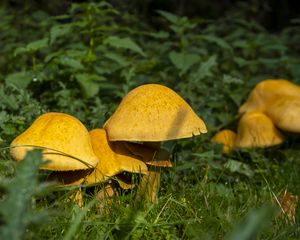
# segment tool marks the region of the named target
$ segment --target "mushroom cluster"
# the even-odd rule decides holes
[[[155,202],[160,176],[159,167],[171,167],[170,154],[161,148],[161,142],[169,140],[192,137],[207,132],[205,124],[196,114],[185,100],[181,98],[178,94],[169,88],[158,84],[145,84],[134,89],[127,94],[111,117],[107,120],[103,127],[89,132],[79,120],[67,114],[51,112],[43,114],[33,122],[31,126],[12,141],[10,153],[15,160],[23,160],[27,152],[34,148],[42,149],[44,164],[40,169],[51,171],[49,178],[65,185],[91,185],[107,182],[111,179],[115,180],[122,189],[129,189],[136,187],[136,182],[121,173],[136,173],[141,175],[141,180],[138,184],[137,198],[145,198],[151,202]],[[112,188],[106,186],[105,191],[114,193]]]
[[[223,152],[226,153],[230,152],[234,147],[245,148],[253,148],[258,147],[262,148],[280,144],[285,140],[282,132],[287,132],[300,133],[300,123],[298,120],[300,116],[300,86],[297,85],[287,80],[278,79],[272,80],[265,80],[257,84],[252,91],[251,91],[247,100],[239,109],[239,113],[241,114],[237,129],[237,133],[227,129],[220,131],[212,138],[212,142],[225,145],[223,147]]]

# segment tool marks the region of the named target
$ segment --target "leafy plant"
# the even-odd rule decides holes
[[[26,228],[32,223],[37,222],[41,223],[45,217],[45,213],[40,212],[36,213],[32,211],[35,206],[35,195],[40,194],[44,187],[38,184],[38,169],[41,165],[41,151],[34,151],[27,154],[26,158],[18,164],[14,178],[10,180],[7,179],[6,184],[1,186],[7,192],[2,196],[0,208],[1,218],[1,238],[4,239],[14,239],[12,240],[23,239]]]

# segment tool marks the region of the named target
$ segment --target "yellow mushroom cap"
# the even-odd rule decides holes
[[[227,129],[225,129],[218,132],[213,136],[212,141],[213,143],[222,144],[223,144],[223,151],[224,153],[228,153],[234,148],[236,140],[236,133],[231,130]]]
[[[285,96],[281,97],[276,100],[270,105],[266,111],[266,113],[272,120],[277,127],[285,131],[300,133],[300,95],[296,97],[294,96]]]
[[[287,80],[278,79],[276,80],[271,79],[269,80],[265,80],[257,84],[250,94],[246,102],[240,107],[239,112],[241,113],[255,111],[259,111],[264,112],[272,102],[276,99],[281,96],[300,96],[300,86],[297,85]]]
[[[91,143],[88,131],[82,123],[77,119],[69,115],[62,113],[50,112],[39,116],[30,127],[12,141],[10,153],[15,160],[20,160],[24,159],[26,152],[36,147],[46,148],[43,151],[43,160],[50,160],[47,164],[42,166],[41,169],[60,171],[74,170],[87,169],[93,167],[97,164],[98,160],[97,156],[94,154]],[[25,145],[31,145],[26,147]]]
[[[283,136],[280,133],[275,127],[271,119],[264,114],[259,112],[250,112],[244,114],[239,121],[236,142],[235,146],[244,148],[259,147],[266,147],[279,144],[283,142],[284,140]]]
[[[112,116],[107,121],[103,127],[107,130],[110,141],[163,141],[167,140],[192,137],[192,136],[207,132],[205,124],[196,114],[184,99],[182,98],[175,92],[169,88],[158,84],[147,84],[138,87],[129,92],[124,98]]]
[[[94,183],[105,180],[108,177],[113,176],[124,171],[135,173],[144,173],[148,171],[148,169],[145,163],[132,155],[128,153],[130,152],[121,144],[116,144],[113,142],[109,142],[106,131],[103,129],[93,129],[90,133],[92,144],[95,154],[99,157],[99,162],[96,167],[94,171],[86,178],[88,184]]]

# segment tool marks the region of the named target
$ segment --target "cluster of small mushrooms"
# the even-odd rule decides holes
[[[236,133],[232,130],[226,129],[220,131],[212,138],[212,142],[220,144],[223,144],[223,153],[229,153],[234,148],[262,148],[277,145],[283,143],[285,139],[283,132],[298,133],[300,132],[300,86],[297,85],[287,80],[277,79],[273,80],[264,80],[257,84],[251,92],[247,100],[239,109],[239,113],[241,114]]]
[[[251,92],[246,102],[239,108],[240,118],[237,129],[237,133],[229,129],[224,129],[216,133],[212,138],[212,142],[223,145],[223,153],[229,153],[235,148],[265,148],[283,143],[285,139],[285,133],[300,133],[300,86],[297,85],[287,80],[277,79],[279,80],[265,80],[257,84]],[[298,200],[298,196],[295,196],[285,190],[278,196],[274,198],[274,203],[280,206],[281,212],[280,217],[287,216],[287,220],[295,223],[295,213]]]
[[[205,124],[196,114],[184,99],[175,92],[169,88],[158,84],[145,84],[134,89],[127,94],[111,117],[107,120],[103,127],[89,132],[79,120],[72,116],[62,113],[52,112],[46,113],[37,118],[30,127],[12,141],[10,153],[15,160],[23,160],[27,152],[35,148],[42,149],[44,164],[40,169],[51,171],[49,178],[65,185],[92,185],[109,182],[113,179],[122,189],[131,189],[137,186],[137,198],[144,196],[150,203],[155,201],[160,179],[159,167],[171,167],[170,154],[160,146],[162,141],[193,137],[207,132]],[[124,172],[141,174],[141,180],[138,184],[125,176]],[[115,191],[112,186],[108,185],[104,188],[108,195],[114,195]]]

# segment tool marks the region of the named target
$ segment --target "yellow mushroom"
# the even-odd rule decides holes
[[[235,146],[236,138],[236,133],[231,130],[227,129],[225,129],[218,132],[213,136],[212,141],[213,143],[222,144],[223,146],[223,151],[224,153],[228,153],[232,151],[232,150]]]
[[[272,120],[275,125],[282,130],[290,132],[300,133],[300,95],[298,96],[283,96],[277,99],[271,104],[267,107],[266,113]]]
[[[89,171],[63,172],[59,173],[55,172],[51,174],[50,179],[54,179],[61,183],[68,185],[84,184],[89,185],[104,182],[113,177],[118,181],[118,177],[115,176],[123,172],[137,173],[141,173],[145,174],[148,170],[146,164],[138,157],[130,153],[130,152],[125,146],[122,142],[111,142],[108,140],[106,131],[103,129],[94,129],[89,133],[93,150],[99,160],[98,164],[93,169]],[[127,185],[120,178],[120,182],[122,186]]]
[[[138,87],[129,92],[124,98],[112,116],[107,121],[104,126],[108,133],[109,139],[111,141],[163,141],[182,138],[186,138],[208,132],[207,131],[205,124],[195,113],[185,100],[181,98],[178,94],[169,88],[158,84],[147,84]]]
[[[99,159],[99,162],[94,170],[91,174],[86,177],[86,183],[88,184],[97,183],[103,181],[109,177],[114,176],[121,172],[125,171],[133,173],[147,173],[148,169],[145,163],[137,158],[131,155],[125,147],[125,146],[120,144],[116,144],[112,142],[109,142],[106,131],[103,129],[95,129],[90,132],[90,134],[93,148],[95,153]]]
[[[284,141],[284,138],[280,132],[276,128],[270,118],[264,114],[260,112],[251,112],[243,114],[239,122],[238,127],[236,142],[236,147],[246,148],[261,147],[261,148],[275,145],[280,144]]]
[[[239,112],[241,113],[254,111],[258,111],[263,112],[268,109],[269,106],[273,101],[282,96],[300,96],[300,86],[297,85],[287,80],[277,79],[272,79],[268,80],[265,80],[257,84],[251,92],[246,102],[240,107]]]
[[[31,126],[20,135],[13,140],[10,146],[11,147],[10,152],[13,158],[18,161],[23,159],[28,151],[34,148],[43,148],[43,159],[49,162],[41,167],[41,169],[59,171],[79,170],[93,168],[98,163],[98,159],[93,150],[90,138],[88,131],[82,123],[77,119],[69,115],[62,113],[50,112],[44,114],[37,118]]]
[[[138,141],[146,144],[150,142],[155,142],[154,146],[159,142],[169,140],[192,137],[207,132],[205,124],[201,118],[195,113],[186,101],[175,92],[169,88],[158,84],[146,84],[138,87],[129,92],[124,98],[114,113],[105,123],[104,127],[107,131],[110,141]],[[154,169],[149,171],[143,176],[137,192],[137,199],[145,198],[148,201],[153,202],[156,198],[156,193],[159,185],[160,173]],[[127,143],[127,147],[133,154],[146,156],[145,149],[141,146],[134,145]],[[157,166],[159,165],[168,166],[169,162],[162,158],[162,162],[150,163]],[[150,150],[149,156],[153,156]]]

